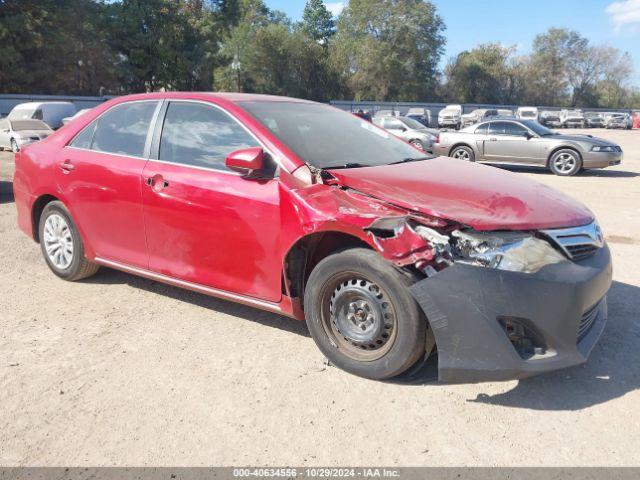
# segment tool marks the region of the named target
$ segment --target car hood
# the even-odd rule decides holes
[[[455,221],[472,227],[478,230],[527,230],[579,226],[593,222],[593,215],[586,207],[564,194],[545,185],[518,174],[492,167],[446,157],[438,157],[433,159],[401,164],[359,168],[329,170],[340,184],[381,200],[415,212]]]
[[[53,133],[52,131],[44,130],[21,130],[16,132],[17,135],[22,138],[37,137],[41,139],[45,138]]]
[[[541,137],[557,141],[555,140],[568,141],[573,141],[587,143],[594,145],[603,146],[615,146],[616,144],[612,142],[598,137],[594,137],[586,135],[569,135],[562,134],[545,137]]]

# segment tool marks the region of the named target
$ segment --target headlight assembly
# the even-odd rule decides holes
[[[596,152],[613,152],[616,150],[615,147],[611,146],[593,146],[591,150],[591,151]]]
[[[484,233],[455,230],[452,234],[457,261],[483,267],[526,273],[534,273],[545,266],[565,261],[566,257],[552,247],[547,241],[535,237],[528,233],[510,232],[498,233],[492,232]]]

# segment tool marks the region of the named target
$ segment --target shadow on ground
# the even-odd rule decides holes
[[[509,407],[542,410],[579,410],[606,402],[640,388],[640,363],[637,358],[640,347],[640,288],[620,282],[614,282],[608,296],[609,317],[608,324],[599,343],[594,350],[588,362],[583,365],[518,381],[517,385],[509,391],[494,395],[481,393],[468,401]],[[228,301],[222,300],[117,271],[103,268],[100,273],[85,281],[98,284],[126,284],[156,294],[165,296],[204,308],[303,336],[310,337],[305,323]],[[437,383],[437,356],[432,356],[388,383],[404,385],[432,385],[440,387]]]
[[[0,204],[10,203],[14,202],[13,187],[13,182],[9,181],[0,180]]]
[[[590,169],[588,170],[584,170],[578,173],[575,177],[593,177],[616,178],[634,178],[640,176],[640,173],[618,170],[596,169]],[[544,167],[526,166],[520,166],[496,164],[491,164],[492,166],[514,172],[528,173],[546,175],[555,175]]]
[[[156,294],[161,295],[217,312],[238,317],[243,319],[306,337],[310,337],[305,323],[291,318],[250,307],[230,301],[220,299],[184,289],[103,267],[98,274],[85,280],[83,282],[98,284],[124,284]]]

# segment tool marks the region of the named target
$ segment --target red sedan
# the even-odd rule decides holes
[[[455,382],[517,378],[584,362],[604,329],[607,314],[605,295],[611,283],[611,258],[591,211],[559,192],[506,171],[459,160],[431,157],[366,121],[326,105],[288,98],[243,94],[159,93],[114,98],[17,155],[14,188],[20,228],[40,244],[44,258],[55,275],[71,281],[86,278],[104,266],[305,320],[318,347],[337,367],[375,380],[394,377],[436,352],[440,381]]]

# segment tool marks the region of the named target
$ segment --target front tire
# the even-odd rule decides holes
[[[39,227],[39,236],[42,253],[50,269],[59,277],[69,281],[76,281],[90,276],[98,272],[99,266],[88,261],[85,256],[83,243],[81,238],[68,210],[61,201],[53,201],[46,205],[40,218]]]
[[[411,140],[410,143],[412,145],[418,149],[424,152],[425,150],[423,145],[421,141],[419,140]]]
[[[561,149],[554,153],[549,160],[549,168],[554,175],[563,176],[572,176],[578,173],[582,167],[582,160],[579,154],[575,150],[567,149]]]
[[[450,157],[462,160],[465,160],[473,162],[475,161],[475,155],[473,149],[467,146],[458,146],[453,149],[450,154]]]
[[[310,275],[304,295],[304,305],[307,324],[312,337],[321,351],[333,364],[350,373],[363,377],[378,380],[386,379],[399,375],[416,363],[425,352],[427,324],[420,308],[409,292],[411,280],[372,250],[354,248],[330,255],[318,263]]]

